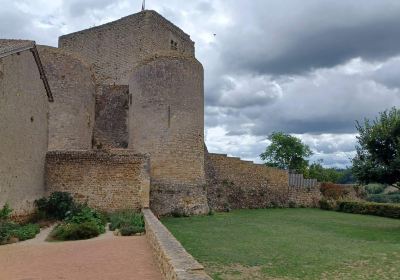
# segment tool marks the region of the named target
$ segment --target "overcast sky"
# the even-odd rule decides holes
[[[210,151],[228,154],[257,161],[268,143],[267,136],[274,131],[281,131],[298,136],[311,147],[315,154],[311,160],[324,159],[324,165],[342,167],[350,164],[349,158],[353,156],[356,136],[355,121],[375,117],[377,113],[393,106],[400,106],[400,0],[353,0],[349,1],[327,0],[251,0],[147,0],[147,8],[155,10],[180,27],[195,41],[197,58],[203,63],[205,69],[206,121],[206,143]],[[15,38],[32,39],[41,44],[56,46],[58,36],[108,22],[139,11],[142,0],[119,1],[115,0],[0,0],[0,38]]]

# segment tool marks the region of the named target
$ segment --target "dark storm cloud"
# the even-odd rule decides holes
[[[232,14],[239,19],[232,25],[221,33],[221,39],[219,43],[225,64],[239,72],[246,71],[264,74],[275,74],[282,75],[305,72],[317,68],[334,66],[354,57],[361,57],[367,60],[378,60],[387,58],[400,53],[400,1],[390,1],[300,1],[282,0],[278,1],[254,1],[236,6]]]

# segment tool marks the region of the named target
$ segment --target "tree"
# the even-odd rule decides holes
[[[268,138],[272,143],[266,148],[265,152],[260,155],[261,159],[265,161],[265,164],[269,166],[276,167],[284,169],[295,170],[302,173],[306,172],[308,164],[307,158],[313,154],[310,148],[299,139],[295,137],[285,133],[281,132],[273,132]]]
[[[381,112],[377,118],[372,122],[365,118],[363,125],[357,122],[356,127],[359,132],[357,149],[357,153],[353,161],[353,173],[359,182],[364,183],[374,182],[393,185],[399,188],[400,182],[400,110],[393,108],[388,111]]]
[[[323,160],[318,160],[318,161],[311,164],[308,169],[308,178],[316,179],[320,182],[326,182],[337,183],[341,177],[343,175],[337,169],[331,168],[327,168],[323,167],[322,162],[323,164]]]

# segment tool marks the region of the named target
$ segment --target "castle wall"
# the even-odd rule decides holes
[[[7,202],[15,209],[15,214],[23,216],[31,213],[34,208],[33,202],[44,195],[44,179],[45,155],[47,150],[48,132],[48,122],[47,118],[48,104],[45,90],[39,74],[37,66],[30,51],[25,51],[18,54],[11,55],[0,59],[0,176],[0,208]]]
[[[160,56],[147,60],[133,71],[129,84],[132,101],[129,113],[129,147],[138,153],[146,153],[150,155],[151,161],[151,208],[158,214],[165,214],[175,211],[181,211],[189,213],[200,213],[208,211],[205,193],[204,158],[204,117],[203,69],[200,63],[193,58],[180,56]]]
[[[98,82],[104,84],[109,84],[128,85],[129,75],[135,64],[139,62],[144,58],[155,53],[173,49],[178,53],[194,56],[194,44],[190,39],[190,37],[177,27],[154,11],[145,11],[122,18],[116,21],[92,28],[59,37],[59,47],[67,51],[71,52],[92,64],[95,75]]]
[[[210,208],[217,210],[223,210],[229,208],[237,209],[246,208],[265,208],[279,206],[286,206],[288,203],[288,171],[268,167],[264,165],[241,160],[238,158],[228,157],[222,154],[216,154],[208,153],[206,155],[207,195]]]
[[[47,153],[46,162],[46,190],[47,194],[57,191],[62,191],[71,193],[76,200],[82,203],[87,201],[89,206],[102,211],[113,212],[111,211],[130,209],[139,210],[143,207],[149,207],[149,187],[150,182],[148,170],[148,158],[142,155],[138,155],[128,150],[115,150],[108,152],[84,151],[55,151]]]
[[[322,198],[322,195],[320,190],[320,186],[318,183],[318,185],[310,187],[298,186],[290,186],[289,189],[289,203],[291,203],[293,207],[319,207],[319,202]]]
[[[99,86],[96,95],[94,138],[93,145],[94,143],[94,148],[102,149],[117,148],[128,148],[128,122],[129,100],[129,86],[115,86],[111,85],[109,86]]]
[[[54,98],[54,102],[50,104],[49,127],[49,150],[79,150],[90,149],[92,146],[92,138],[94,122],[95,88],[94,77],[89,67],[85,65],[82,61],[56,48],[44,46],[40,46],[38,49]]]

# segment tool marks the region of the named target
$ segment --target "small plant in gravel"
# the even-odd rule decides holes
[[[122,236],[133,235],[137,233],[141,233],[145,231],[145,227],[143,214],[136,212],[132,210],[126,210],[124,211],[120,211],[109,214],[109,218],[110,224],[109,228],[113,231],[119,229]]]

